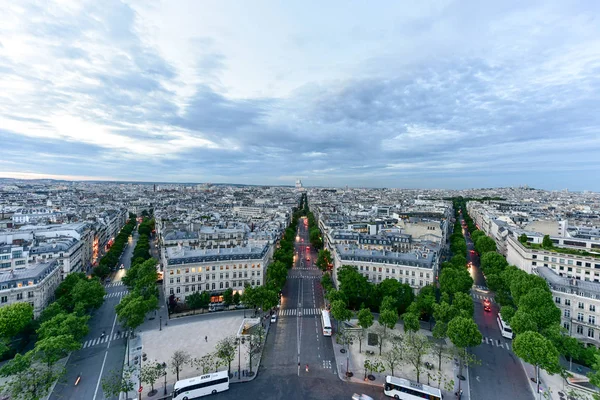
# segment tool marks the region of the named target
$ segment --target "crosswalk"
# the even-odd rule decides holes
[[[123,282],[122,281],[118,281],[116,282],[112,282],[106,285],[106,287],[112,287],[123,286]]]
[[[300,270],[305,271],[314,270],[317,268],[302,268],[299,267],[295,268],[292,269],[296,270]]]
[[[286,278],[291,279],[316,279],[320,280],[322,278],[321,276],[311,275],[290,275]]]
[[[321,315],[321,309],[317,308],[303,308],[305,309],[301,309],[301,314],[304,316]],[[297,315],[298,309],[282,309],[278,312],[279,316],[293,316]]]
[[[495,347],[505,348],[511,352],[512,348],[511,344],[502,340],[489,338],[487,337],[482,337],[482,345],[485,344]]]
[[[486,291],[489,290],[487,286],[477,285],[472,286],[476,289],[482,290]]]
[[[488,300],[492,303],[496,303],[495,302],[493,298],[493,297],[483,295],[475,293],[472,294],[473,299]]]
[[[324,370],[325,369],[331,369],[332,367],[332,365],[331,360],[322,360]]]
[[[125,291],[115,292],[106,294],[104,297],[104,299],[118,297],[120,298],[127,294],[128,292],[126,289]]]
[[[114,333],[111,337],[111,335],[106,335],[106,336],[88,340],[83,343],[82,348],[86,348],[91,347],[105,343],[115,340],[128,337],[129,333],[130,332],[122,332],[118,333]]]

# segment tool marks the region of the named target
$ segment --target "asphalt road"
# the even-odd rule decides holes
[[[135,230],[120,259],[126,270],[117,270],[111,278],[111,283],[107,283],[105,301],[101,307],[93,313],[89,321],[89,334],[84,339],[82,349],[72,353],[67,361],[65,379],[56,385],[49,398],[50,400],[79,399],[101,400],[105,399],[101,385],[101,378],[109,375],[114,370],[121,371],[125,355],[126,343],[126,338],[122,329],[116,321],[115,307],[128,290],[121,284],[121,279],[125,272],[130,266],[131,256],[137,240],[137,230]],[[74,385],[78,375],[82,375],[78,386]]]
[[[480,260],[478,255],[474,250],[474,246],[467,229],[462,229],[467,243],[467,260],[473,264],[470,270],[474,283],[472,294],[474,301],[474,318],[483,337],[483,341],[481,345],[471,349],[471,353],[480,361],[480,365],[474,365],[469,368],[471,399],[508,400],[531,400],[533,397],[520,360],[512,351],[512,340],[502,337],[496,319],[500,307],[493,302],[494,293],[488,290],[483,274],[480,268]],[[483,308],[483,302],[486,297],[491,300],[491,312],[485,312]]]
[[[323,293],[320,283],[322,273],[314,264],[317,255],[310,245],[307,229],[301,219],[296,244],[297,257],[293,269],[289,271],[287,282],[283,290],[282,304],[277,322],[271,324],[270,330],[258,375],[253,382],[241,384],[232,384],[229,391],[211,397],[218,399],[260,398],[271,399],[350,399],[353,393],[365,393],[376,399],[385,399],[382,388],[375,386],[345,383],[340,380],[337,374],[332,342],[333,338],[323,336],[319,311],[324,305]],[[307,363],[310,371],[304,370]],[[310,246],[308,252],[305,246]],[[310,260],[306,260],[308,254]]]

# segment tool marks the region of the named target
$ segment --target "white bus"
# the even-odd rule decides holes
[[[509,339],[513,339],[513,332],[511,328],[502,318],[500,313],[498,313],[497,318],[497,320],[501,333],[502,336]]]
[[[324,336],[331,336],[332,334],[331,320],[330,319],[329,311],[325,310],[322,310],[322,316],[321,314],[322,319],[322,323],[323,333]]]
[[[214,373],[208,374],[188,379],[177,381],[174,386],[173,396],[173,400],[188,400],[224,391],[229,389],[229,380],[228,371],[222,371]]]
[[[430,386],[410,381],[406,379],[390,376],[386,376],[386,380],[384,386],[384,394],[387,396],[402,400],[420,400],[424,399],[431,400],[442,400],[442,395],[441,390]]]

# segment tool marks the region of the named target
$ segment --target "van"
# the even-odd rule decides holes
[[[223,311],[225,308],[224,304],[220,303],[212,303],[210,304],[209,305],[209,312]]]

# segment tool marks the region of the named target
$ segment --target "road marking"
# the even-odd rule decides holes
[[[93,400],[96,400],[97,395],[101,380],[108,352],[108,350],[110,347],[110,342],[108,342],[107,349],[106,347],[105,354],[98,379],[94,395]],[[115,315],[110,335],[112,336],[113,335],[117,319],[117,315]]]

